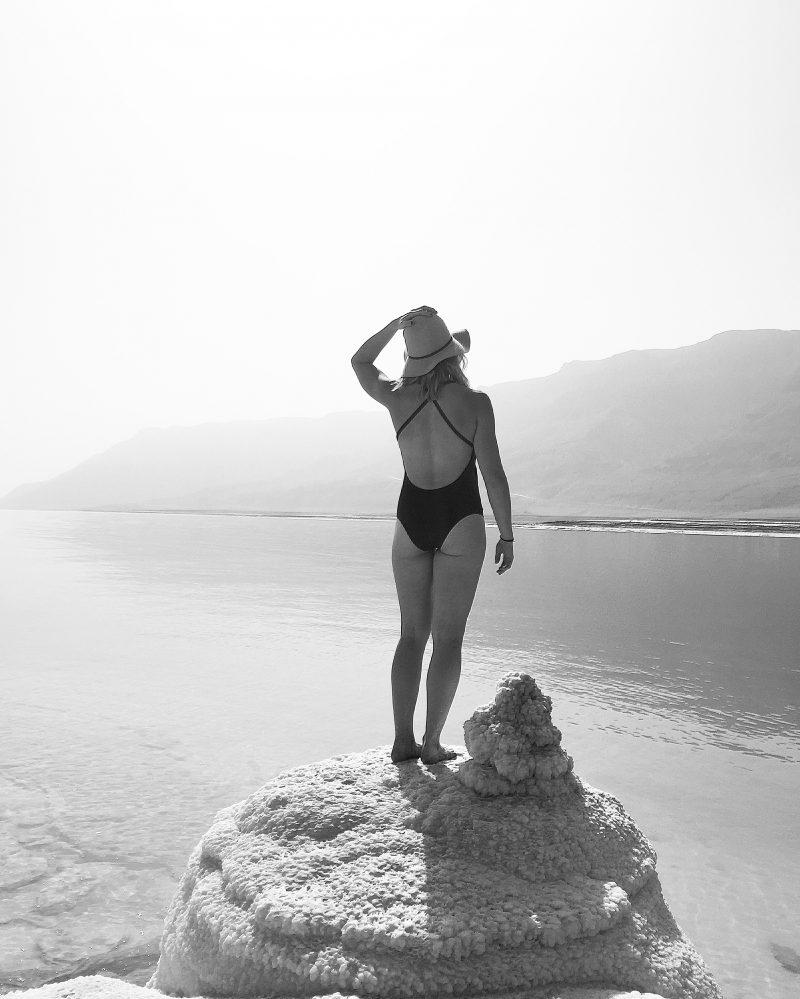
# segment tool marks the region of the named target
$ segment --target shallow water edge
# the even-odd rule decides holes
[[[743,518],[580,518],[549,516],[530,518],[524,516],[513,523],[515,528],[532,529],[665,533],[669,532],[708,535],[784,537],[800,537],[800,519],[791,518],[765,519]],[[51,511],[57,512],[123,513],[130,514],[167,514],[292,519],[380,522],[395,520],[394,514],[377,514],[310,513],[291,511],[273,511],[182,509],[142,509],[122,507],[99,507],[68,511]],[[493,517],[486,515],[487,525],[496,526]]]

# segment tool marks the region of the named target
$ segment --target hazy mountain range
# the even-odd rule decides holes
[[[491,386],[501,452],[512,490],[515,516],[757,516],[796,517],[800,515],[800,330],[727,331],[699,344],[675,349],[631,351],[602,360],[569,363],[553,375]],[[319,418],[285,418],[147,429],[49,480],[19,486],[0,501],[0,507],[24,509],[173,509],[352,514],[393,514],[402,477],[402,465],[388,414],[382,411],[334,413]]]

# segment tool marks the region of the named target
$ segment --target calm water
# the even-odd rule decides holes
[[[399,624],[389,560],[391,522],[206,516],[1,511],[0,516],[0,919],[0,991],[104,967],[142,983],[156,958],[162,920],[186,859],[218,808],[241,799],[286,767],[392,741],[389,667]],[[461,744],[463,719],[492,697],[497,679],[509,669],[527,669],[554,700],[553,714],[582,779],[617,795],[657,849],[664,894],[680,925],[705,957],[729,999],[795,999],[800,993],[800,957],[800,805],[800,539],[519,529],[516,566],[502,578],[494,575],[489,555],[469,626],[462,679],[443,739]]]

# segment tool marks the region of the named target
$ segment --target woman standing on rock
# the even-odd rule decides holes
[[[352,356],[352,365],[364,390],[388,409],[395,428],[405,472],[399,500],[392,552],[392,563],[401,614],[401,634],[392,664],[392,690],[395,736],[391,757],[394,762],[418,758],[430,765],[457,755],[440,744],[440,736],[460,679],[462,642],[485,554],[486,536],[475,462],[477,458],[500,534],[494,553],[500,575],[510,568],[514,559],[510,495],[496,440],[493,407],[487,394],[471,389],[463,370],[470,341],[466,329],[452,336],[434,308],[421,307],[399,317],[365,342]],[[402,377],[393,381],[375,366],[375,360],[400,328],[407,343]],[[432,634],[433,651],[428,671],[426,728],[422,746],[415,742],[413,716],[419,690],[424,650]]]

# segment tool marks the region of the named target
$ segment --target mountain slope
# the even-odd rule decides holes
[[[514,496],[514,513],[586,516],[678,515],[714,516],[751,515],[799,516],[800,512],[800,331],[728,331],[696,345],[669,350],[632,351],[599,361],[572,362],[553,375],[491,387],[503,460]],[[342,412],[318,418],[289,418],[146,430],[48,481],[20,486],[0,501],[0,507],[51,509],[210,509],[367,514],[393,513],[403,469],[386,412]]]

